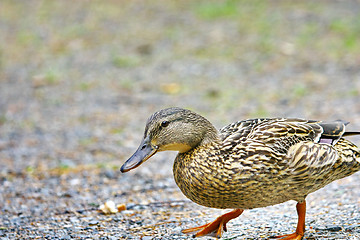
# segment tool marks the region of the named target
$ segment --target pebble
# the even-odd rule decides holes
[[[151,240],[154,238],[151,236],[146,236],[142,237],[142,240]]]
[[[98,225],[99,223],[99,221],[97,221],[93,220],[95,221],[91,221],[87,224],[90,226]]]
[[[342,229],[342,227],[338,226],[330,226],[332,227],[328,227],[324,230],[335,232],[343,230]]]
[[[358,229],[360,229],[360,224],[353,224],[355,225],[345,227],[344,230],[346,231],[350,231]]]
[[[125,211],[121,211],[121,214],[127,215],[131,215],[135,213],[135,211],[133,210],[123,210]]]
[[[320,227],[314,228],[315,230],[320,231],[330,231],[334,232],[341,231],[342,229],[342,227],[338,226],[327,226],[325,227]]]
[[[73,179],[71,179],[69,183],[71,184],[69,185],[76,186],[74,185],[79,185],[81,183],[81,179],[77,178]]]
[[[110,169],[106,169],[103,173],[107,178],[112,179],[116,179],[118,176],[118,174],[114,171]]]

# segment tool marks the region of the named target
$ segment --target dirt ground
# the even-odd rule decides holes
[[[155,111],[166,107],[177,106],[191,109],[203,115],[218,127],[241,119],[259,117],[295,117],[324,120],[344,119],[350,122],[349,130],[360,130],[360,1],[355,1],[201,1],[69,1],[33,0],[23,1],[1,0],[0,8],[0,239],[189,239],[180,229],[204,224],[227,211],[201,207],[185,198],[175,184],[172,175],[174,152],[158,154],[137,169],[125,174],[120,173],[119,168],[136,149],[141,140],[146,120]],[[360,172],[335,182],[307,197],[308,204],[305,239],[360,239]],[[242,216],[231,221],[222,239],[266,239],[270,236],[294,232],[297,219],[295,201],[279,205],[246,211]],[[98,211],[99,206],[109,200],[126,205],[128,210],[106,216]],[[351,137],[355,143],[360,144],[360,137]]]

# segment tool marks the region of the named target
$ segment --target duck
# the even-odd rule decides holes
[[[213,221],[204,225],[182,230],[183,234],[191,234],[195,237],[206,236],[220,237],[227,229],[226,224],[231,220],[241,215],[244,210],[265,207],[282,203],[295,199],[298,218],[296,232],[274,237],[286,240],[298,240],[303,239],[305,231],[306,196],[334,181],[348,176],[360,170],[360,149],[344,137],[360,134],[360,132],[346,131],[347,122],[339,120],[330,122],[326,121],[307,120],[298,118],[262,118],[242,120],[230,124],[218,130],[204,117],[190,110],[177,107],[171,107],[156,112],[148,118],[142,140],[137,150],[120,168],[120,172],[127,172],[138,167],[158,152],[165,151],[174,151],[178,152],[173,164],[174,180],[184,195],[195,203],[206,207],[233,210],[220,216]]]

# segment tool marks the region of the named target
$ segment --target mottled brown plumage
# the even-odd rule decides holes
[[[301,239],[304,233],[305,209],[305,199],[307,195],[323,187],[333,181],[350,175],[360,170],[360,149],[342,136],[360,134],[357,132],[345,133],[346,122],[341,121],[327,122],[279,118],[250,119],[233,123],[217,131],[210,122],[203,117],[191,111],[179,108],[168,108],[155,113],[150,117],[147,123],[143,140],[135,154],[122,166],[121,171],[125,172],[138,166],[158,151],[171,150],[179,151],[173,166],[174,177],[177,184],[183,193],[194,202],[207,207],[238,209],[220,217],[212,223],[196,228],[183,231],[186,232],[195,232],[197,236],[212,234],[220,237],[222,229],[226,229],[226,223],[231,219],[240,215],[243,209],[249,209],[268,206],[291,200],[299,202],[297,206],[299,217],[298,227],[295,234],[281,236],[285,239]]]

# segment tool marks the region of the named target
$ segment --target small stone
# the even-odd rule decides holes
[[[126,210],[126,205],[124,204],[119,204],[116,206],[118,211],[120,212]]]
[[[90,226],[98,225],[99,223],[99,221],[94,220],[92,221],[91,221],[87,224]]]
[[[104,203],[106,204],[102,204],[99,208],[100,212],[101,211],[105,214],[113,214],[118,212],[118,209],[116,207],[114,202],[110,200],[108,201]]]
[[[334,231],[335,232],[340,231],[343,229],[339,226],[330,226],[332,227],[327,227],[326,230],[329,231]]]
[[[108,178],[111,179],[115,179],[116,177],[116,175],[114,171],[110,169],[106,169],[103,174]]]
[[[96,229],[96,226],[89,226],[84,228],[85,231],[89,230],[93,230]]]
[[[154,238],[151,236],[144,236],[143,235],[142,240],[150,240]]]
[[[69,185],[76,186],[74,185],[79,185],[81,182],[82,181],[78,178],[74,178],[76,179],[71,179],[69,183],[71,184]]]
[[[352,225],[345,228],[343,229],[346,231],[351,231],[355,229],[359,229],[358,228],[360,229],[360,224],[356,225]]]
[[[120,213],[127,215],[131,215],[135,213],[135,211],[131,210],[125,210]]]
[[[70,217],[70,219],[69,219],[71,223],[78,223],[79,221],[80,220],[76,217]]]

